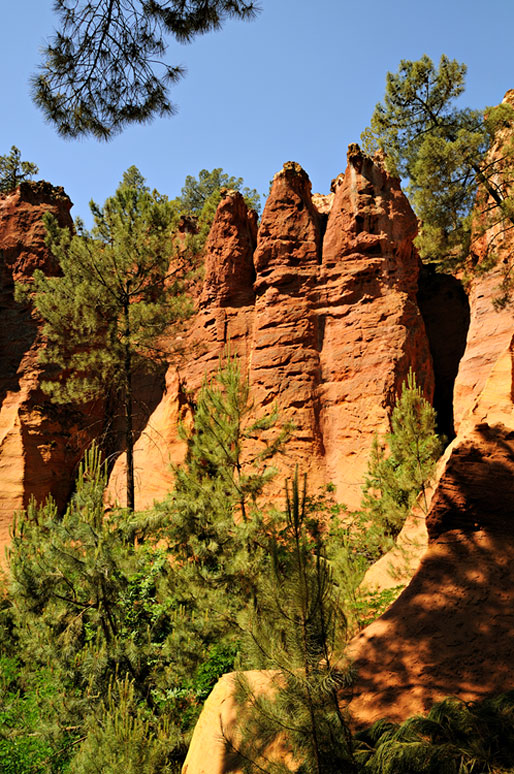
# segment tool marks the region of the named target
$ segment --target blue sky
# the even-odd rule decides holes
[[[88,202],[92,197],[101,204],[115,189],[125,169],[135,163],[151,186],[170,196],[178,194],[187,174],[196,175],[201,168],[222,167],[227,173],[244,177],[246,185],[267,193],[270,179],[286,160],[298,161],[309,174],[315,191],[328,192],[331,180],[345,168],[347,143],[358,141],[376,103],[383,95],[386,70],[396,71],[400,59],[418,59],[424,52],[437,61],[442,53],[469,65],[465,103],[474,108],[500,102],[506,90],[514,87],[514,3],[510,0],[430,0],[369,0],[361,3],[345,0],[260,0],[262,12],[254,23],[229,22],[221,32],[209,34],[186,46],[171,40],[166,61],[187,67],[187,76],[171,92],[179,115],[129,129],[108,144],[92,140],[66,141],[58,137],[30,101],[28,81],[38,62],[39,50],[55,25],[51,0],[0,0],[0,81],[3,111],[0,126],[0,154],[7,153],[13,143],[21,149],[23,158],[38,163],[41,177],[63,186],[75,204],[72,213],[88,220]]]

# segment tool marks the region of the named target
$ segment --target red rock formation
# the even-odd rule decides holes
[[[429,545],[410,584],[386,614],[361,633],[351,647],[359,673],[351,709],[356,722],[364,726],[385,715],[396,721],[427,709],[436,701],[452,694],[468,701],[512,689],[514,682],[514,629],[511,613],[514,602],[514,534],[511,528],[514,509],[514,324],[511,307],[498,312],[493,305],[505,266],[511,265],[513,236],[499,224],[489,229],[473,242],[476,262],[483,263],[492,243],[500,261],[496,268],[474,277],[469,288],[470,322],[464,355],[460,364],[455,386],[455,421],[457,435],[442,459],[427,519]],[[490,159],[499,158],[507,136],[503,132],[492,149]]]
[[[0,196],[0,301],[2,312],[2,327],[0,331],[0,472],[2,483],[0,491],[0,548],[6,544],[13,512],[26,506],[31,496],[42,502],[50,492],[61,507],[65,502],[72,487],[75,466],[92,434],[84,428],[93,419],[87,419],[78,411],[53,407],[40,390],[42,369],[38,362],[37,352],[42,343],[37,323],[27,307],[14,302],[14,281],[23,282],[30,278],[37,267],[52,275],[57,268],[45,245],[45,229],[41,217],[46,212],[54,213],[62,227],[71,225],[70,211],[71,203],[62,188],[54,188],[46,182],[21,184],[12,194]]]
[[[321,210],[314,207],[309,178],[297,163],[290,162],[275,176],[256,239],[254,215],[248,213],[241,195],[231,191],[220,203],[206,248],[205,278],[198,311],[187,338],[191,357],[179,366],[179,384],[184,393],[195,393],[206,373],[212,373],[227,345],[241,357],[242,371],[248,374],[257,411],[269,410],[276,402],[283,418],[293,421],[296,427],[280,465],[288,474],[296,463],[308,472],[311,488],[334,481],[341,499],[352,506],[360,502],[360,489],[374,432],[387,430],[390,409],[410,366],[417,372],[418,381],[430,398],[433,390],[432,366],[424,326],[416,304],[419,263],[411,242],[416,233],[416,219],[400,189],[399,181],[389,176],[381,166],[352,146],[346,173],[338,177],[331,197],[314,197]],[[146,478],[145,469],[153,469],[152,499],[158,491],[154,460],[146,460],[142,447],[136,461],[142,483]],[[150,503],[143,486],[135,496],[140,508]],[[161,495],[169,485],[169,475],[163,470]],[[161,428],[165,438],[173,435],[169,428]]]
[[[444,455],[427,519],[429,546],[410,584],[385,615],[364,630],[351,646],[359,673],[351,709],[356,722],[365,725],[384,715],[397,720],[427,709],[435,702],[451,694],[470,701],[511,689],[514,684],[514,627],[511,613],[514,602],[514,535],[511,526],[514,509],[514,458],[513,347],[512,342],[499,359],[481,394],[460,426],[459,433]]]
[[[176,357],[167,374],[165,392],[161,404],[156,408],[135,444],[134,457],[136,484],[136,508],[148,507],[157,499],[163,499],[174,483],[169,463],[178,464],[183,458],[185,446],[178,436],[178,422],[190,419],[189,396],[199,389],[205,376],[215,371],[227,345],[242,358],[242,367],[246,372],[253,327],[253,316],[255,297],[253,289],[254,276],[253,259],[256,237],[256,214],[248,211],[242,195],[236,192],[228,192],[220,203],[206,246],[205,279],[198,301],[198,311],[183,332],[183,341],[168,341],[169,350],[185,349],[186,357]],[[108,500],[125,503],[125,454],[116,461],[109,483]]]
[[[320,354],[322,380],[319,401],[322,408],[321,422],[328,478],[337,483],[339,498],[354,505],[360,503],[360,488],[373,435],[388,430],[388,415],[408,371],[412,367],[428,398],[432,398],[433,386],[432,364],[424,327],[416,302],[419,262],[412,245],[417,229],[416,219],[400,188],[399,181],[386,174],[379,162],[362,155],[356,145],[350,146],[346,174],[334,180],[335,195],[328,221],[323,244],[322,280],[318,287],[317,312],[323,332]]]

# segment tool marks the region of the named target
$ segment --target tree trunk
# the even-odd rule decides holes
[[[133,448],[133,431],[132,420],[133,416],[132,393],[132,362],[130,344],[129,300],[127,299],[124,305],[125,331],[125,356],[124,361],[125,393],[124,397],[125,417],[125,436],[126,448],[127,470],[126,486],[127,496],[127,507],[130,511],[134,511],[135,503],[135,488],[134,471]]]

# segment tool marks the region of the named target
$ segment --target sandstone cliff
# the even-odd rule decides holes
[[[181,408],[187,414],[186,395],[194,395],[206,373],[214,371],[227,346],[240,357],[243,372],[248,375],[257,412],[262,412],[277,404],[283,419],[293,421],[296,429],[280,464],[287,475],[296,463],[309,474],[310,487],[335,482],[339,498],[351,505],[357,504],[373,433],[387,431],[390,409],[410,366],[430,399],[433,392],[432,364],[425,329],[416,300],[419,261],[412,244],[418,224],[397,180],[386,174],[379,161],[364,156],[356,145],[350,148],[347,171],[334,181],[332,196],[312,196],[309,178],[299,165],[289,161],[274,178],[258,231],[254,214],[248,212],[241,194],[228,192],[219,205],[206,248],[205,277],[196,314],[186,338],[186,360],[170,366],[164,403],[175,408],[154,413],[136,445],[137,507],[144,507],[168,491],[170,484],[168,462],[181,459],[175,424]],[[124,461],[121,457],[111,477],[110,492],[121,497]],[[166,439],[164,454],[156,450],[155,438]]]

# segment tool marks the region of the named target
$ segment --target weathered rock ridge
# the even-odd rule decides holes
[[[514,532],[512,528],[514,508],[514,324],[511,304],[501,309],[494,308],[504,271],[512,266],[514,239],[511,229],[498,222],[473,239],[473,264],[483,265],[493,244],[497,259],[496,266],[474,275],[468,286],[469,328],[455,383],[453,407],[457,435],[441,460],[426,521],[429,543],[411,582],[385,615],[368,627],[352,645],[360,675],[351,709],[357,722],[365,724],[385,715],[397,720],[428,709],[434,702],[452,694],[471,701],[514,687],[514,627],[511,613],[514,602]],[[490,163],[504,158],[503,144],[511,139],[507,129],[500,133],[489,155]],[[438,279],[440,298],[451,292],[455,301],[456,288]],[[448,316],[467,315],[461,303],[451,303]],[[484,208],[479,206],[476,219],[481,220]],[[461,345],[454,339],[449,351]],[[430,316],[425,313],[430,337]],[[436,357],[440,367],[445,358]],[[512,102],[512,92],[505,99]],[[450,354],[450,364],[457,362]]]
[[[432,364],[424,325],[416,301],[419,261],[412,244],[417,228],[417,221],[396,179],[390,177],[378,162],[363,155],[357,146],[350,146],[346,173],[335,179],[330,197],[312,196],[309,178],[299,165],[291,161],[275,176],[259,227],[239,192],[228,192],[219,205],[206,248],[205,277],[197,311],[187,336],[186,350],[190,358],[171,366],[165,402],[176,419],[187,401],[182,396],[195,393],[205,376],[216,368],[227,347],[239,356],[243,372],[248,376],[256,409],[260,413],[277,404],[283,420],[292,420],[296,428],[280,465],[289,474],[296,463],[309,474],[310,487],[335,482],[339,497],[350,505],[358,503],[373,433],[387,431],[390,410],[411,366],[428,397],[433,393]],[[170,488],[168,465],[156,463],[155,436],[167,438],[167,450],[161,462],[177,461],[181,452],[174,429],[154,415],[135,448],[136,478],[141,482],[136,495],[136,505],[143,508]],[[122,496],[123,458],[119,459],[111,480],[111,492]],[[161,412],[169,423],[171,413]]]

